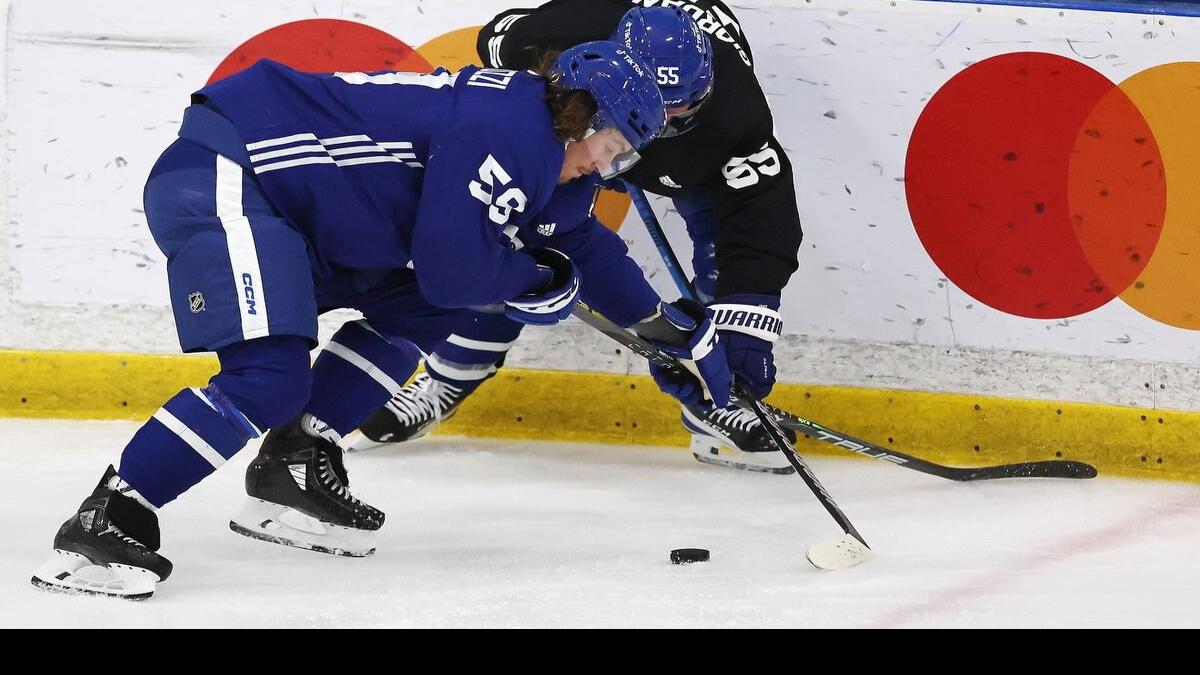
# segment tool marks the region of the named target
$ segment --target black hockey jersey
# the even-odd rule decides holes
[[[477,43],[478,56],[489,66],[519,69],[532,68],[547,50],[559,51],[588,40],[609,39],[620,18],[632,7],[677,6],[688,12],[708,35],[714,50],[714,87],[712,97],[697,114],[695,126],[685,134],[657,139],[641,152],[642,161],[621,177],[646,191],[670,197],[702,197],[711,201],[718,221],[717,246],[717,297],[745,294],[779,295],[798,266],[797,255],[802,236],[790,161],[774,134],[771,110],[754,73],[751,47],[731,10],[718,0],[554,0],[534,9],[513,9],[498,15],[480,31]]]

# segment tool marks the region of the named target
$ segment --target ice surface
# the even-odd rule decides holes
[[[817,459],[813,467],[876,552],[874,560],[843,572],[818,572],[803,559],[807,545],[838,535],[837,528],[796,476],[752,475],[698,464],[681,450],[448,439],[443,438],[347,457],[355,492],[389,513],[375,557],[356,561],[278,547],[233,535],[226,523],[242,502],[241,481],[250,450],[162,512],[164,553],[176,563],[176,574],[146,603],[49,595],[30,587],[29,576],[48,552],[55,530],[85,496],[137,426],[132,424],[0,420],[0,520],[6,540],[0,551],[0,626],[291,627],[788,626],[792,627],[1199,626],[1196,561],[1200,550],[1200,486],[1102,479],[1087,482],[1029,481],[957,484],[888,465],[850,459]],[[700,547],[713,551],[708,564],[675,567],[667,560],[671,548]]]

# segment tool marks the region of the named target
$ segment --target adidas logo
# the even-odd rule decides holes
[[[547,237],[552,236],[556,229],[557,223],[545,223],[537,225],[537,232],[541,235]]]
[[[667,187],[675,189],[682,189],[682,186],[677,183],[668,175],[662,175],[659,180],[662,184]]]

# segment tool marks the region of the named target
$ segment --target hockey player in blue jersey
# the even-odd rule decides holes
[[[399,390],[425,351],[442,343],[463,307],[491,306],[522,324],[550,325],[567,317],[579,295],[623,325],[670,323],[692,337],[674,350],[697,363],[698,380],[663,381],[664,389],[685,400],[726,403],[729,377],[712,323],[702,309],[666,305],[654,294],[618,239],[590,217],[591,186],[574,178],[593,173],[611,175],[637,159],[637,152],[664,126],[664,103],[646,66],[614,43],[598,41],[566,51],[546,74],[469,67],[459,72],[303,74],[267,61],[195,93],[176,142],[158,160],[145,187],[145,209],[151,231],[168,260],[169,289],[183,351],[216,351],[222,369],[205,388],[184,389],[142,426],[90,496],[57,533],[51,558],[33,576],[33,584],[50,590],[146,598],[173,568],[161,554],[156,511],[208,476],[251,440],[271,430],[247,476],[253,535],[335,553],[365,556],[385,514],[351,495],[338,441]],[[311,366],[308,352],[316,345],[318,313],[335,308],[357,308],[365,318],[342,326]],[[605,269],[605,284],[587,283],[592,267]]]
[[[772,346],[781,334],[780,295],[796,266],[801,233],[790,162],[773,134],[772,114],[753,70],[749,46],[730,9],[719,0],[657,3],[643,0],[553,0],[535,9],[515,9],[502,13],[480,31],[476,48],[485,65],[523,68],[543,54],[606,36],[644,57],[655,71],[670,117],[666,131],[643,152],[644,160],[622,175],[621,180],[672,199],[693,241],[694,289],[716,311],[715,318],[732,371],[745,389],[764,399],[771,391],[776,375]],[[456,327],[447,342],[428,357],[425,370],[364,425],[357,449],[420,438],[448,418],[499,368],[523,327],[496,314],[480,314]],[[753,412],[742,408],[704,409],[684,405],[681,410],[684,426],[692,435],[692,452],[699,461],[759,471],[789,472],[793,469],[774,444]]]

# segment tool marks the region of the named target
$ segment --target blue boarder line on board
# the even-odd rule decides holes
[[[1200,0],[1195,3],[1187,2],[1158,2],[1151,0],[1142,3],[1137,0],[1064,0],[1060,1],[1054,0],[918,0],[920,1],[978,5],[991,5],[1014,6],[1041,9],[1079,10],[1163,16],[1200,17]]]

